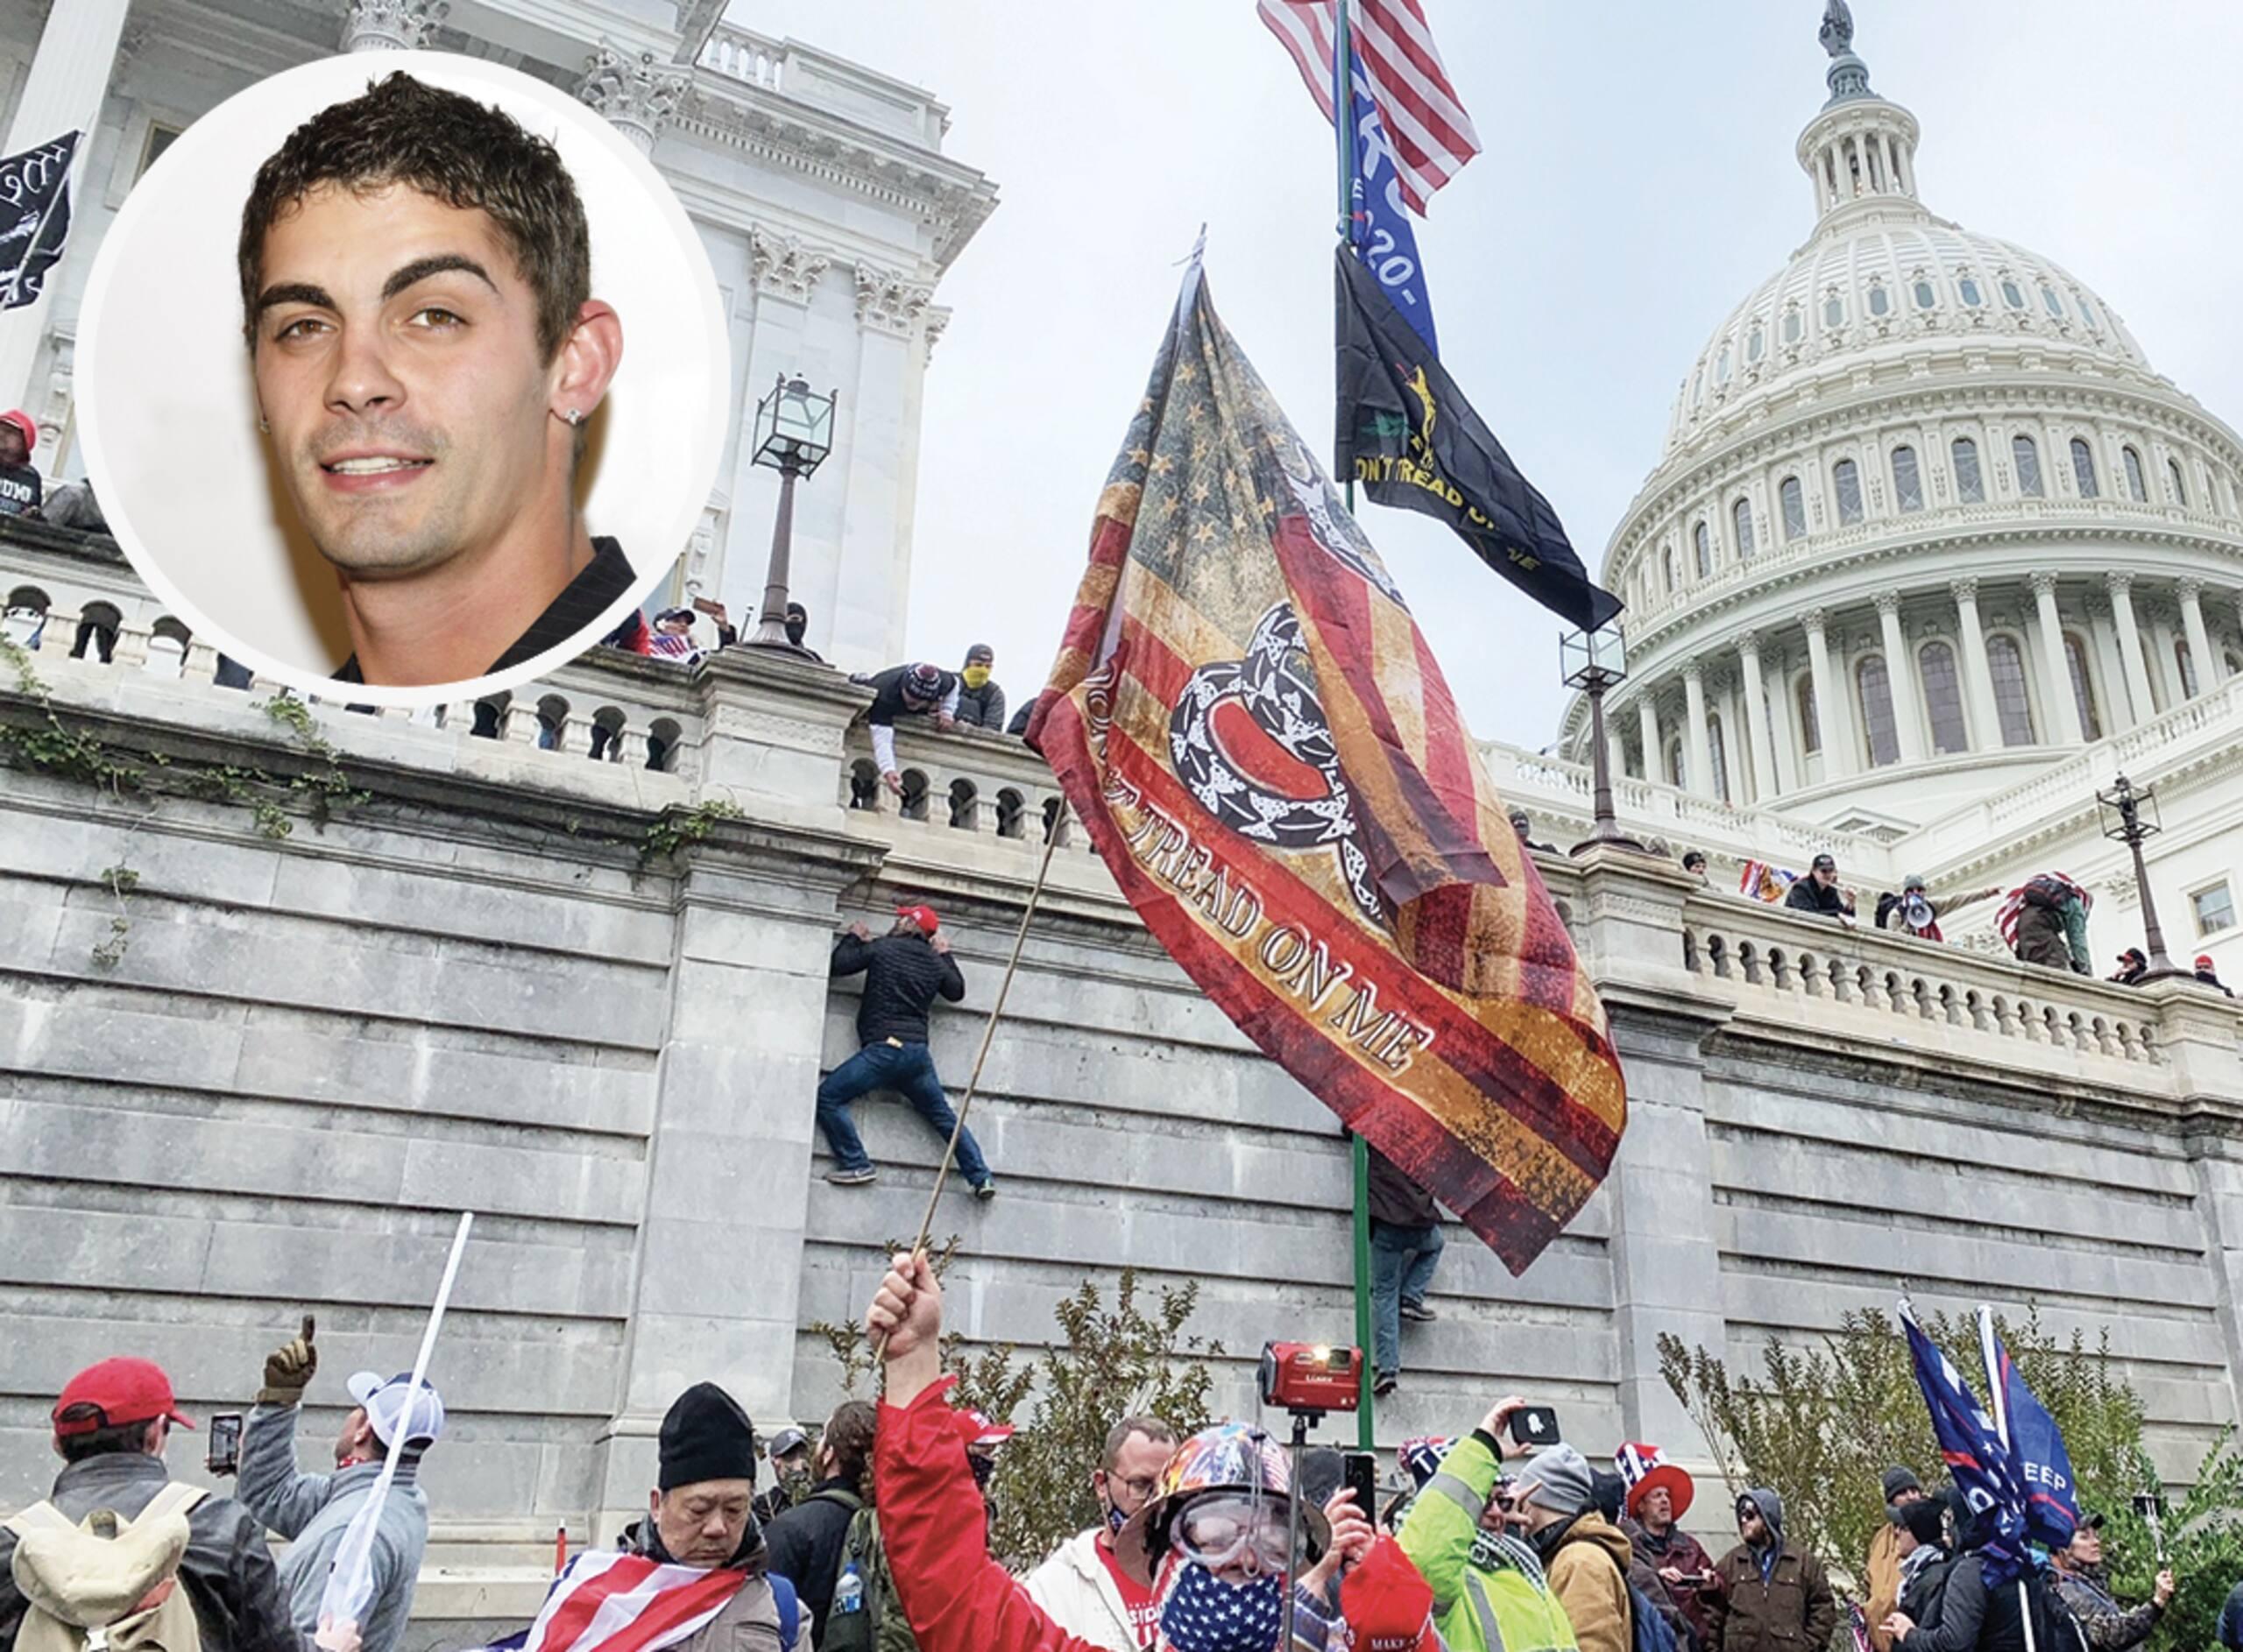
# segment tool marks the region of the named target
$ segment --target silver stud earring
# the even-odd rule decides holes
[[[580,427],[584,424],[585,416],[582,410],[576,408],[569,408],[563,416],[572,427]]]

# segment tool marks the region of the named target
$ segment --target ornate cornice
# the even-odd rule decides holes
[[[1965,604],[1975,605],[1979,581],[1976,576],[1965,576],[1949,581],[1949,593],[1959,604]]]
[[[579,99],[603,115],[644,152],[651,152],[655,139],[673,114],[690,80],[690,71],[664,61],[650,52],[633,52],[604,39],[587,61],[584,74],[577,89]]]
[[[996,208],[996,189],[981,174],[924,151],[874,141],[842,122],[783,96],[702,69],[680,98],[674,122],[678,128],[711,143],[744,150],[757,158],[909,214],[930,231],[933,264],[944,270]]]
[[[434,32],[449,13],[449,0],[349,0],[339,44],[344,53],[424,48],[430,45]]]

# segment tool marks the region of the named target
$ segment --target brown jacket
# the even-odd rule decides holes
[[[1547,1584],[1572,1626],[1580,1652],[1631,1652],[1632,1626],[1626,1575],[1632,1556],[1628,1537],[1593,1509],[1576,1516],[1544,1563]]]
[[[1893,1639],[1880,1626],[1897,1607],[1901,1586],[1901,1557],[1898,1550],[1899,1528],[1888,1521],[1876,1530],[1868,1552],[1865,1577],[1869,1595],[1864,1612],[1876,1652],[1891,1652]]]
[[[1719,1583],[1717,1613],[1718,1652],[1825,1652],[1838,1620],[1836,1600],[1823,1565],[1816,1557],[1787,1545],[1780,1552],[1767,1579],[1764,1582],[1758,1557],[1748,1545],[1739,1543],[1716,1566]]]

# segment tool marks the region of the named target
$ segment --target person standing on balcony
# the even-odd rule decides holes
[[[43,483],[39,472],[30,463],[30,455],[37,442],[37,426],[30,416],[19,409],[0,413],[0,515],[40,516]]]
[[[895,923],[886,935],[874,939],[860,922],[840,938],[831,957],[831,973],[835,979],[862,972],[867,978],[856,1020],[861,1049],[827,1076],[817,1092],[817,1120],[838,1163],[824,1179],[837,1186],[869,1185],[878,1175],[849,1112],[852,1101],[876,1088],[894,1089],[945,1140],[958,1133],[957,1162],[978,1198],[987,1200],[996,1195],[993,1176],[970,1131],[960,1130],[929,1048],[929,1011],[938,996],[956,1004],[966,996],[963,978],[934,909],[923,905],[898,908]]]
[[[956,716],[958,723],[998,733],[1005,730],[1007,699],[1004,690],[993,679],[994,651],[989,644],[977,643],[968,650],[960,675],[962,683]]]
[[[1835,917],[1843,924],[1851,928],[1855,920],[1855,903],[1851,893],[1839,888],[1835,858],[1825,851],[1814,857],[1808,875],[1792,883],[1784,902],[1787,909]]]
[[[870,729],[875,762],[882,782],[892,794],[902,796],[902,785],[895,750],[895,725],[899,717],[933,717],[938,729],[947,731],[955,726],[960,704],[961,681],[959,676],[923,661],[893,667],[874,674],[853,676],[851,681],[874,689],[874,697],[865,715]]]
[[[1928,894],[1925,879],[1920,873],[1907,874],[1900,893],[1880,897],[1877,911],[1877,927],[1888,931],[1934,942],[1944,941],[1939,924],[1940,919],[2001,893],[1998,886],[1933,900]]]

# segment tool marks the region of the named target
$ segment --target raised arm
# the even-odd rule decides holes
[[[244,1430],[235,1496],[266,1528],[293,1541],[329,1501],[330,1475],[303,1473],[297,1466],[294,1448],[296,1428],[301,1410],[299,1403],[260,1402],[251,1410]]]
[[[874,952],[863,924],[856,924],[838,939],[831,961],[830,976],[838,978],[862,972],[868,967]]]

